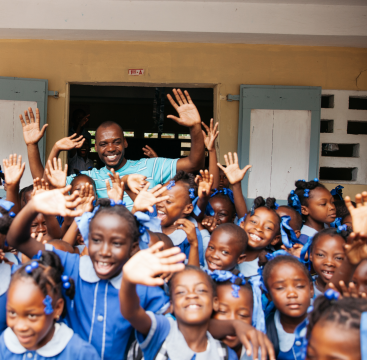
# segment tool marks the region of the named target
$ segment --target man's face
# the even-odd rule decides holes
[[[96,134],[95,148],[98,153],[100,160],[106,165],[108,169],[114,168],[116,170],[120,169],[124,164],[124,157],[125,149],[128,145],[126,140],[120,127],[116,124],[111,124],[111,125],[104,127],[99,128]]]

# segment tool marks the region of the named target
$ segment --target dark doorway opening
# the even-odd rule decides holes
[[[154,149],[159,157],[178,158],[187,156],[190,150],[191,142],[189,128],[181,126],[171,119],[167,119],[167,115],[177,115],[176,111],[169,102],[166,95],[171,94],[174,98],[171,87],[108,86],[100,86],[71,84],[70,89],[70,106],[69,129],[72,125],[73,114],[81,110],[86,114],[91,114],[85,128],[91,135],[91,151],[89,156],[93,161],[95,166],[100,169],[103,165],[94,149],[95,131],[102,122],[109,120],[116,122],[123,128],[128,144],[125,155],[127,159],[136,160],[146,157],[143,152],[142,148],[147,145]],[[208,125],[213,117],[214,104],[213,99],[214,88],[189,88],[181,88],[188,91],[201,116],[201,120]]]

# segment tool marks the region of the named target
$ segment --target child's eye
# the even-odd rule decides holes
[[[226,255],[230,254],[226,251],[222,251],[222,254]]]
[[[305,288],[305,285],[297,285],[297,289],[298,288],[302,289]]]
[[[114,242],[113,245],[117,247],[123,246],[122,245],[122,243],[116,242]]]
[[[166,200],[167,205],[168,204],[169,204],[173,203],[169,200]]]
[[[102,240],[92,238],[92,241],[95,243],[100,243],[101,241]]]
[[[316,252],[316,256],[321,257],[323,257],[323,254],[317,253]]]
[[[200,293],[205,293],[208,291],[205,289],[198,289],[197,291]]]
[[[209,246],[207,247],[211,250],[215,249],[211,246]]]
[[[31,314],[29,314],[28,317],[30,320],[35,320],[37,317],[37,315]]]
[[[218,313],[222,314],[226,314],[226,311],[221,309],[220,310],[219,308]]]
[[[336,257],[337,260],[342,261],[344,260],[344,257]]]
[[[248,314],[247,314],[239,314],[240,317],[245,319],[250,317],[249,316]]]
[[[13,311],[8,311],[9,316],[11,317],[15,317],[16,315],[17,314]]]
[[[255,224],[257,223],[253,220],[251,220],[251,223]]]

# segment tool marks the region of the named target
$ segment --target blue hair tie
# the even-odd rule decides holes
[[[255,209],[254,208],[254,203],[251,208],[251,216],[255,215],[254,214]]]
[[[305,189],[304,192],[304,197],[308,198],[309,196],[310,189],[309,191],[309,189]]]
[[[291,217],[289,216],[282,216],[281,218],[281,222],[280,226],[282,242],[287,248],[292,248],[296,243],[300,243],[293,229],[290,227],[289,222],[291,221]]]
[[[315,182],[319,182],[319,179],[318,178],[314,178],[313,182],[314,181]]]
[[[68,289],[69,289],[71,285],[69,281],[69,277],[67,275],[63,275],[61,276],[62,284],[63,288]]]
[[[175,182],[176,181],[172,180],[168,183],[170,184],[166,186],[167,191],[168,190],[171,190],[173,186],[174,187],[175,186]]]
[[[227,188],[222,188],[224,189],[215,189],[211,196],[212,197],[213,197],[218,194],[223,194],[229,197],[230,201],[234,204],[234,200],[233,191],[231,189]]]
[[[189,196],[191,199],[195,199],[195,195],[194,192],[195,194],[195,189],[194,188],[190,188],[189,191]]]
[[[235,284],[230,285],[232,286],[233,291],[231,293],[234,298],[239,298],[239,294],[240,286]]]
[[[327,299],[331,301],[334,300],[338,300],[338,299],[340,295],[338,292],[332,289],[327,289],[324,294],[324,295]]]
[[[340,185],[337,186],[329,192],[332,194],[330,195],[337,196],[341,199],[339,200],[343,200],[343,197],[342,190],[344,187]]]
[[[52,299],[48,294],[43,301],[43,303],[45,306],[44,311],[46,315],[49,315],[53,313],[52,300]]]
[[[161,222],[158,218],[154,217],[151,217],[147,214],[138,211],[134,215],[135,218],[138,224],[140,236],[139,239],[139,245],[140,249],[147,249],[149,246],[150,240],[150,236],[148,231],[146,230],[149,230],[153,232],[160,232],[162,231],[161,226]]]
[[[301,203],[297,194],[296,195],[294,190],[291,190],[290,194],[291,194],[290,198],[289,199],[288,206],[292,207],[294,209],[300,214],[302,215],[301,211],[301,207],[302,207]]]
[[[279,207],[279,204],[277,203],[274,204],[276,211]]]
[[[347,231],[348,228],[346,224],[342,225],[341,225],[337,227],[337,233],[339,234],[343,231]]]
[[[33,271],[34,270],[38,268],[39,267],[39,263],[37,261],[33,261],[30,265],[28,265],[25,267],[25,271],[29,274],[31,274]]]
[[[74,218],[86,246],[88,247],[89,237],[89,226],[91,221],[100,207],[99,205],[91,212],[86,212],[82,214],[82,216]]]
[[[305,181],[305,179],[298,179],[298,181],[306,182]]]
[[[14,205],[14,203],[3,199],[0,199],[0,207],[1,207],[5,210],[9,212],[12,208]]]
[[[14,218],[16,215],[15,213],[11,211],[9,214],[10,217]]]
[[[330,227],[337,228],[342,225],[341,222],[342,218],[341,217],[337,217],[331,224],[330,222]]]

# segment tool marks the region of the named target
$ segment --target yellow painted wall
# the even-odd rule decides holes
[[[48,154],[56,140],[66,135],[67,107],[66,103],[68,83],[73,82],[91,83],[95,82],[126,83],[131,82],[180,84],[178,83],[218,84],[218,95],[238,94],[240,84],[275,85],[320,86],[324,89],[357,90],[367,90],[367,71],[363,72],[356,83],[356,79],[362,70],[367,69],[367,49],[353,48],[260,45],[230,44],[157,43],[149,42],[68,41],[17,40],[0,40],[0,76],[49,79],[49,90],[56,90],[61,94],[59,99],[49,98],[48,109],[47,151]],[[238,102],[227,102],[218,98],[215,111],[220,125],[219,153],[222,159],[226,151],[237,151],[238,112]],[[143,77],[128,76],[128,68],[144,68],[146,73]]]

